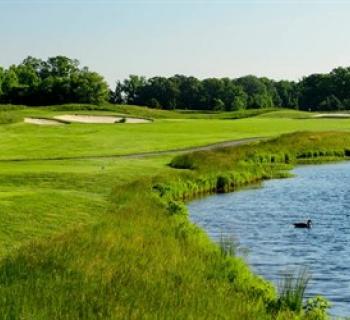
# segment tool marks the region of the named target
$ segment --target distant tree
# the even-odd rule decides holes
[[[179,93],[178,96],[178,100],[177,104],[179,108],[186,109],[201,109],[203,106],[202,96],[203,88],[201,81],[194,77],[188,77],[181,75],[176,75],[172,78],[177,84]]]
[[[274,80],[269,79],[265,77],[259,79],[262,81],[266,88],[265,95],[267,98],[270,104],[271,105],[267,107],[281,107],[282,105],[282,100],[276,87],[276,84]]]
[[[265,108],[273,106],[273,96],[268,91],[266,85],[264,81],[252,75],[247,76],[243,77],[237,79],[236,82],[242,87],[244,91],[247,95],[247,108]]]
[[[107,100],[109,92],[108,85],[100,75],[95,72],[91,72],[86,69],[82,71],[72,74],[71,81],[71,95],[74,101],[81,103],[86,103],[99,104]]]
[[[225,109],[225,104],[222,100],[218,98],[214,98],[213,101],[213,110],[218,111],[224,111]]]
[[[224,94],[224,88],[223,84],[221,80],[216,78],[207,78],[209,79],[204,79],[202,82],[202,95],[203,105],[206,109],[213,110],[213,109],[216,105],[216,100],[221,98]]]
[[[16,72],[16,68],[13,64],[4,72],[2,82],[2,89],[5,100],[5,102],[7,102],[11,103],[15,100],[13,96],[14,91],[15,91],[19,84],[18,82],[18,78]]]
[[[154,108],[159,109],[161,108],[161,104],[159,102],[156,98],[151,98],[148,104],[147,105]]]
[[[44,63],[43,64],[41,72],[43,78],[50,76],[55,77],[69,77],[78,72],[79,70],[79,61],[75,59],[71,59],[67,57],[63,56],[58,56],[54,57],[51,57]]]
[[[298,108],[298,87],[296,83],[295,82],[282,80],[282,81],[275,82],[275,87],[277,91],[281,101],[279,106],[286,108]]]
[[[320,109],[326,111],[330,111],[335,110],[337,111],[342,110],[344,109],[344,105],[342,103],[336,96],[332,94],[332,95],[329,96],[324,100],[320,103]]]
[[[40,78],[44,77],[41,75],[46,64],[43,60],[30,56],[29,56],[23,60],[22,65],[24,65],[30,67],[35,70],[35,71]]]
[[[114,103],[119,104],[125,103],[125,99],[123,95],[123,85],[120,81],[116,81],[115,91],[111,91],[110,96],[110,102]]]
[[[136,104],[139,100],[139,96],[141,88],[142,88],[147,84],[146,79],[145,77],[141,76],[134,75],[130,75],[129,78],[124,80],[123,85],[123,91],[125,95],[125,100],[127,104]]]
[[[236,96],[235,96],[232,102],[231,103],[230,110],[236,111],[245,109],[246,107],[247,99],[245,95],[241,94]]]
[[[331,78],[329,74],[313,74],[309,76],[304,78],[299,84],[300,95],[299,96],[299,101],[300,109],[305,110],[311,110],[313,111],[322,110],[321,103],[325,101],[332,93],[333,89],[331,85]]]
[[[21,64],[16,67],[15,72],[17,76],[18,82],[21,86],[32,87],[37,87],[39,84],[41,80],[39,75],[33,67],[33,66],[26,64]]]
[[[2,88],[5,93],[9,93],[11,90],[17,86],[18,86],[18,78],[16,72],[16,68],[13,64],[8,70],[5,70],[3,78]]]
[[[156,99],[159,104],[159,106],[165,109],[176,109],[177,105],[179,94],[178,84],[176,80],[170,78],[168,79],[164,77],[153,77],[148,80],[146,84],[139,92],[139,96],[137,101],[141,104],[151,106],[151,101],[153,104]]]
[[[79,61],[62,56],[51,57],[46,61],[29,56],[20,64],[16,66],[12,65],[6,70],[1,69],[0,74],[0,92],[1,102],[18,104],[39,105],[59,104],[71,102],[100,103],[108,99],[109,87],[101,76],[94,72],[90,72],[87,67],[79,68]]]
[[[233,81],[232,80],[227,78],[222,78],[224,79],[221,79],[222,84],[221,97],[225,105],[225,110],[229,111],[233,110],[237,110],[244,109],[246,106],[247,100],[247,96],[242,87],[238,85]]]

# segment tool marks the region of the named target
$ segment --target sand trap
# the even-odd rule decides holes
[[[112,116],[102,116],[82,115],[60,115],[53,118],[69,122],[83,123],[108,124],[117,123],[124,120],[125,119],[124,123],[147,123],[151,122],[150,120],[139,118],[128,118]]]
[[[65,124],[59,121],[46,119],[40,118],[24,118],[24,122],[27,123],[39,125],[62,125]]]
[[[350,114],[344,113],[329,113],[327,114],[319,114],[312,116],[315,118],[350,118]]]

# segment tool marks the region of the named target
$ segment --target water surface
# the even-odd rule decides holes
[[[278,284],[282,274],[287,270],[294,270],[302,266],[307,266],[312,276],[307,295],[321,294],[330,299],[333,305],[331,313],[339,316],[350,315],[350,161],[336,164],[301,166],[294,170],[295,178],[265,181],[261,187],[246,189],[233,193],[214,195],[193,201],[189,205],[190,216],[192,221],[201,226],[217,241],[221,235],[235,236],[238,240],[240,247],[247,248],[248,252],[244,254],[246,260],[255,272]],[[301,221],[305,221],[310,218],[314,222],[311,230],[294,228],[292,223]]]

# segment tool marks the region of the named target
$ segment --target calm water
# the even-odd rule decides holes
[[[238,238],[240,248],[246,248],[242,253],[255,272],[273,281],[277,284],[284,271],[296,269],[300,266],[307,266],[312,276],[307,295],[321,294],[330,299],[333,305],[331,313],[339,316],[350,315],[350,162],[345,163],[298,167],[294,171],[296,178],[265,181],[261,187],[248,189],[233,193],[216,195],[193,201],[189,205],[191,220],[204,228],[212,238],[219,239],[222,234],[227,234]],[[296,229],[291,225],[293,222],[304,221],[310,218],[313,222],[312,230],[302,229]]]

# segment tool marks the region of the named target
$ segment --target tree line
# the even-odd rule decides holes
[[[95,72],[91,72],[87,67],[80,67],[78,60],[71,59],[64,56],[58,56],[49,58],[45,61],[29,56],[18,65],[11,65],[8,69],[0,68],[0,103],[22,104],[29,105],[46,105],[61,104],[73,102],[78,103],[91,103],[96,104],[103,103],[109,96],[109,88],[102,76]]]
[[[250,75],[234,79],[224,78],[211,78],[200,80],[194,77],[189,77],[182,75],[177,75],[170,77],[155,77],[147,79],[133,74],[122,82],[118,81],[115,89],[111,96],[111,102],[120,103],[142,105],[156,108],[230,111],[246,109],[256,109],[278,107],[315,111],[340,110],[350,109],[350,68],[339,67],[326,74],[313,74],[304,78],[298,82],[283,80],[277,81],[263,77],[258,77]]]
[[[299,82],[285,80],[277,81],[263,77],[258,77],[250,75],[233,79],[227,78],[210,78],[201,80],[191,76],[177,75],[170,77],[154,77],[148,78],[131,74],[126,80],[116,82],[116,86],[111,91],[101,75],[91,71],[86,67],[80,67],[79,61],[63,56],[50,57],[46,61],[29,56],[17,65],[13,65],[6,69],[0,67],[0,103],[35,105],[48,105],[68,103],[86,103],[99,104],[107,101],[120,104],[131,104],[166,109],[183,109],[229,111],[247,109],[256,109],[278,107],[317,111],[338,110],[350,109],[350,68],[339,67],[326,74],[313,74],[303,78]]]

